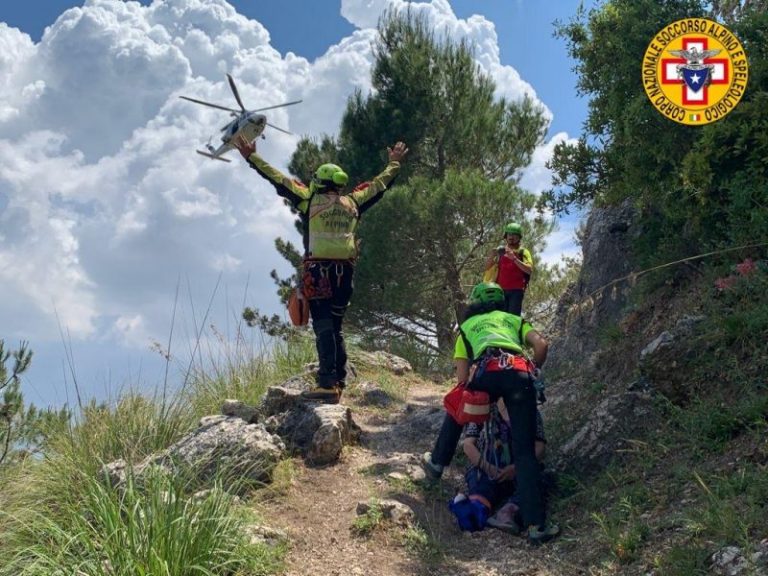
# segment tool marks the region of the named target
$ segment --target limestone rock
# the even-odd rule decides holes
[[[235,399],[226,399],[222,406],[222,414],[226,416],[233,416],[241,419],[248,423],[256,423],[258,419],[258,410],[254,407]]]
[[[360,516],[368,513],[374,505],[380,509],[385,519],[389,520],[395,524],[402,526],[407,526],[412,524],[415,516],[413,510],[408,506],[396,500],[390,499],[385,499],[374,503],[366,502],[358,502],[356,508],[357,515]]]
[[[152,469],[158,469],[170,474],[181,474],[192,479],[195,485],[205,486],[217,478],[235,481],[241,480],[262,482],[268,481],[275,464],[283,457],[285,446],[279,437],[269,433],[262,424],[249,424],[237,417],[213,416],[201,419],[199,427],[179,440],[164,451],[149,456],[133,468],[134,477],[139,481]],[[125,481],[126,467],[124,462],[116,461],[106,465],[104,469],[115,485]],[[228,491],[229,485],[223,488]]]
[[[627,303],[629,283],[618,286],[615,292],[609,284],[616,279],[631,273],[630,260],[627,256],[631,252],[633,239],[641,232],[637,223],[637,213],[630,198],[619,205],[592,208],[584,230],[582,245],[583,262],[579,279],[567,289],[560,301],[551,333],[562,337],[553,340],[549,353],[547,368],[571,373],[582,368],[599,348],[599,344],[593,334],[602,326],[616,324],[621,318]]]
[[[400,376],[413,371],[412,367],[408,361],[395,355],[384,351],[368,352],[355,352],[355,358],[357,362],[375,368],[382,368],[396,375]]]
[[[285,531],[267,526],[261,525],[248,525],[244,527],[244,532],[248,537],[251,545],[260,544],[265,544],[272,547],[288,542],[289,536]]]
[[[311,463],[317,465],[326,465],[337,461],[344,446],[355,442],[359,439],[360,430],[352,417],[351,411],[347,406],[322,404],[300,400],[289,410],[275,415],[268,419],[266,426],[283,438],[290,448],[299,451]]]
[[[755,545],[755,551],[750,555],[746,555],[739,547],[733,546],[727,546],[714,553],[710,559],[710,564],[711,572],[718,576],[764,576],[768,575],[768,538]]]
[[[283,385],[284,386],[275,386],[269,387],[262,398],[259,410],[266,418],[294,409],[297,406],[305,403],[305,400],[301,398],[301,389]]]
[[[663,394],[672,401],[679,404],[685,404],[689,396],[688,382],[689,378],[687,372],[677,369],[678,365],[687,363],[694,358],[706,352],[700,343],[690,338],[694,335],[696,326],[704,317],[700,316],[683,316],[672,329],[662,332],[640,352],[640,372],[647,382],[650,388]]]
[[[363,381],[358,384],[358,390],[361,395],[360,403],[364,405],[383,407],[390,406],[393,402],[392,396],[384,390],[379,387],[376,383],[368,381]]]
[[[601,469],[617,456],[617,452],[629,445],[628,441],[637,436],[653,422],[654,412],[650,395],[633,392],[627,392],[607,397],[591,412],[586,421],[573,437],[564,444],[556,456],[555,467],[560,470],[565,469],[587,473]]]

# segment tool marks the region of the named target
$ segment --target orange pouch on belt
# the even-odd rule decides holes
[[[493,372],[512,369],[513,370],[531,373],[533,368],[530,362],[524,357],[520,355],[504,354],[503,356],[493,357],[488,360],[485,366],[485,371]]]

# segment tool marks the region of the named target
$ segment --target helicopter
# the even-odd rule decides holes
[[[178,96],[181,98],[199,104],[223,110],[230,112],[234,119],[220,130],[223,134],[221,138],[222,144],[217,148],[210,144],[210,139],[206,146],[207,151],[196,150],[197,153],[212,159],[231,162],[222,155],[234,148],[233,142],[242,137],[249,141],[251,141],[260,136],[264,138],[263,132],[266,126],[287,134],[292,133],[267,122],[266,117],[258,112],[298,104],[303,100],[294,101],[249,111],[244,107],[235,83],[231,75],[226,74],[231,89],[240,108],[239,110],[185,96]]]

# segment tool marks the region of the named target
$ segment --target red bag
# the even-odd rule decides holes
[[[487,392],[468,390],[466,382],[461,382],[448,392],[444,398],[444,406],[447,412],[458,424],[463,425],[471,422],[480,424],[485,422],[489,418],[490,410],[490,398]]]

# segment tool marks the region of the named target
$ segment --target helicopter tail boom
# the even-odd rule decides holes
[[[210,153],[200,150],[196,150],[197,153],[201,155],[205,156],[209,158],[218,160],[223,161],[228,163],[232,161],[229,159],[214,155]]]

